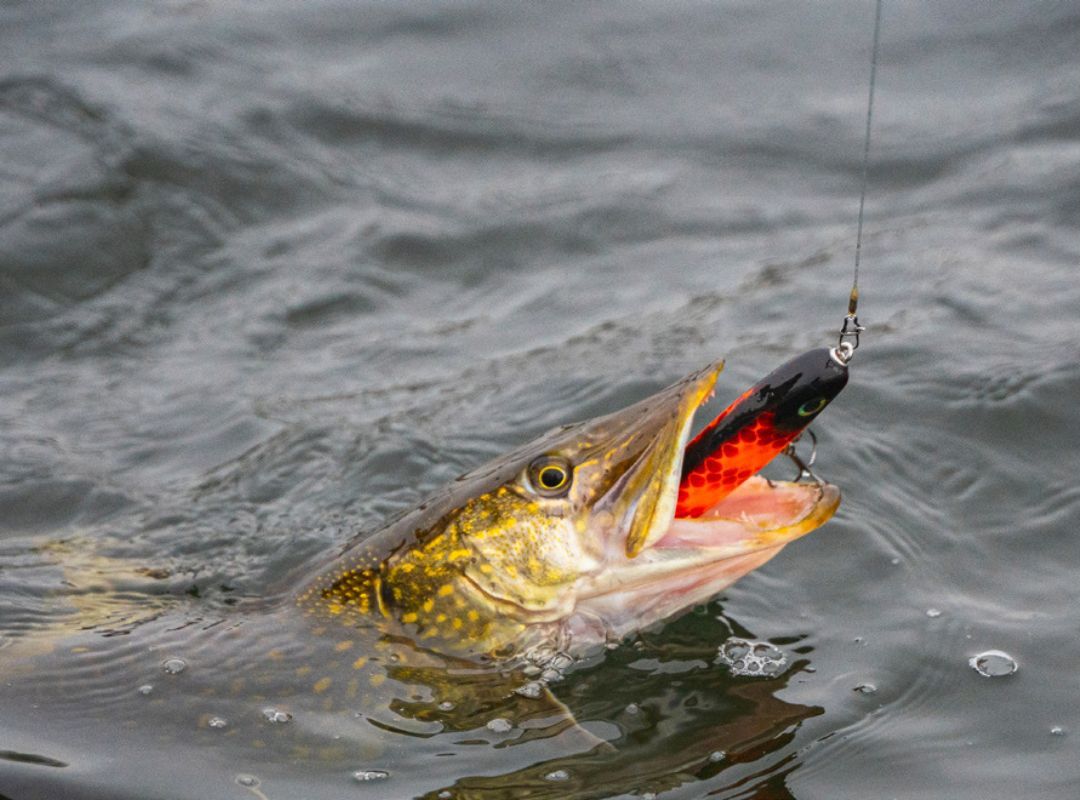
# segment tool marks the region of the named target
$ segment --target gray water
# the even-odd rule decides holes
[[[833,341],[850,281],[873,9],[870,3],[395,3],[195,1],[8,2],[0,4],[0,631],[14,637],[49,625],[63,580],[55,554],[88,552],[145,564],[150,577],[123,586],[125,603],[183,602],[213,614],[272,585],[469,468],[557,424],[616,409],[723,355],[719,404],[794,354]],[[1076,401],[1080,393],[1080,7],[1073,3],[886,2],[867,211],[860,316],[870,326],[847,388],[817,425],[820,473],[845,491],[839,516],[708,605],[568,676],[561,692],[603,695],[593,710],[618,750],[648,742],[651,762],[581,762],[565,782],[516,784],[460,748],[443,760],[411,738],[369,767],[391,773],[373,789],[335,768],[307,777],[302,789],[263,782],[266,797],[410,797],[429,790],[433,772],[468,795],[625,796],[753,798],[1067,798],[1080,780],[1078,589]],[[102,794],[208,798],[253,796],[187,763],[184,790],[149,771],[147,752],[112,753],[102,736],[61,743],[0,712],[0,793],[17,800],[73,792],[89,774]],[[792,664],[781,680],[733,679],[707,658],[731,631],[777,643]],[[679,760],[682,732],[715,730],[729,758],[691,768]],[[1016,675],[984,679],[968,666],[970,656],[993,647],[1017,659]],[[754,726],[724,725],[750,696]],[[506,774],[530,767],[507,755]],[[26,762],[26,752],[69,765]]]

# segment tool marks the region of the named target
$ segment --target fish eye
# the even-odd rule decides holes
[[[529,468],[529,480],[533,487],[539,494],[550,497],[562,496],[568,491],[572,477],[572,469],[568,462],[558,457],[545,456],[533,461]]]
[[[806,417],[811,416],[822,410],[828,401],[826,397],[820,395],[820,397],[807,401],[800,406],[797,412],[799,416]]]

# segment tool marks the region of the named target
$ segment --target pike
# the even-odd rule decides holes
[[[370,618],[383,629],[459,655],[518,656],[532,648],[545,647],[572,654],[628,634],[705,601],[779,553],[790,542],[819,527],[835,513],[841,494],[830,484],[769,481],[755,474],[810,422],[845,385],[848,370],[822,348],[783,365],[742,396],[687,447],[696,410],[711,394],[723,362],[718,362],[621,411],[556,430],[464,476],[416,510],[345,552],[298,591],[297,603],[308,616],[351,626]]]
[[[40,625],[12,635],[0,650],[0,703],[10,716],[7,750],[40,763],[75,763],[38,777],[54,796],[80,797],[76,787],[95,787],[88,796],[140,796],[140,787],[119,786],[107,767],[116,748],[137,747],[145,774],[154,776],[154,792],[191,797],[194,762],[200,787],[212,793],[240,771],[259,774],[265,789],[249,788],[257,798],[280,799],[270,786],[296,786],[353,763],[372,763],[414,737],[468,735],[466,742],[495,739],[488,752],[469,751],[475,768],[491,775],[520,768],[500,747],[547,738],[562,765],[585,763],[610,746],[576,724],[573,693],[552,693],[572,660],[705,601],[831,518],[840,501],[839,489],[824,482],[771,481],[755,474],[844,387],[847,369],[812,352],[777,369],[728,408],[688,446],[696,411],[711,395],[723,362],[716,362],[620,412],[556,429],[461,477],[370,536],[360,536],[314,568],[297,567],[302,579],[231,609],[209,609],[152,585],[169,579],[167,570],[95,554],[89,541],[44,544],[36,555],[61,570],[50,613]],[[814,711],[773,699],[768,691],[743,689],[755,698],[749,709],[735,712],[721,742],[716,729],[700,730],[675,749],[680,759],[706,761],[711,751],[770,736]],[[182,745],[207,755],[193,761],[173,756]],[[611,793],[631,791],[620,774],[612,776]],[[668,769],[666,755],[650,767],[659,775]],[[632,747],[612,756],[636,763]]]

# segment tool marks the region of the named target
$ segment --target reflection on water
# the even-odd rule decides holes
[[[297,784],[311,797],[340,796],[348,779],[394,787],[407,780],[405,793],[437,798],[569,797],[596,798],[630,793],[642,796],[705,781],[711,787],[769,786],[773,797],[783,797],[784,776],[798,765],[772,756],[790,744],[801,723],[824,710],[781,700],[777,695],[802,675],[808,662],[801,658],[776,679],[740,678],[718,664],[716,644],[732,632],[731,624],[711,605],[668,627],[662,639],[642,637],[575,666],[563,677],[547,675],[528,665],[499,670],[441,655],[410,642],[357,628],[344,641],[340,630],[324,633],[282,608],[232,612],[211,618],[197,616],[197,603],[184,614],[175,609],[131,622],[121,630],[88,617],[52,635],[15,640],[2,659],[7,680],[0,695],[11,716],[6,735],[30,735],[48,748],[43,752],[4,752],[34,796],[55,791],[78,797],[91,786],[106,787],[113,797],[137,790],[127,782],[116,786],[109,763],[112,752],[140,752],[140,772],[153,775],[156,797],[180,792],[222,797],[237,774],[254,777],[266,798],[289,797]],[[807,649],[788,641],[788,652],[806,655]],[[453,765],[450,779],[440,763]]]
[[[768,797],[791,797],[784,787],[784,776],[798,765],[789,758],[774,759],[772,755],[790,743],[802,721],[822,713],[822,708],[788,703],[776,697],[800,671],[803,661],[778,680],[733,678],[722,669],[708,666],[716,652],[687,643],[674,648],[677,658],[647,649],[626,648],[611,656],[625,675],[612,675],[612,666],[575,672],[567,683],[554,689],[584,728],[608,734],[607,741],[583,752],[547,757],[520,770],[458,778],[448,787],[456,798],[504,798],[524,796],[543,798],[596,798],[631,794],[645,796],[707,780],[712,792],[769,790]],[[651,670],[632,667],[645,661],[657,665]],[[439,797],[436,790],[424,797]]]

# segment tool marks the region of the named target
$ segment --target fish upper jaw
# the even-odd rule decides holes
[[[718,362],[690,375],[651,398],[620,413],[631,416],[636,412],[641,415],[644,428],[652,428],[650,441],[640,452],[633,467],[594,509],[597,518],[610,521],[619,533],[614,537],[603,537],[608,543],[609,557],[632,559],[664,536],[677,504],[683,454],[692,430],[695,413],[712,395],[716,381],[724,362]]]

